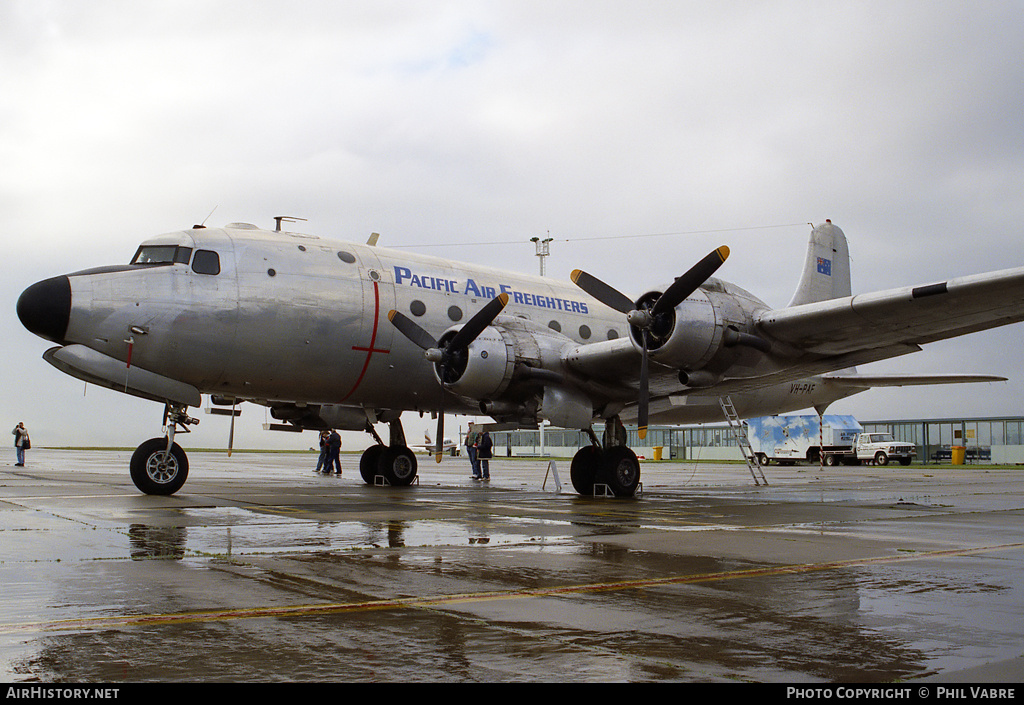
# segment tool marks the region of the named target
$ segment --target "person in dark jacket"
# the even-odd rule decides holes
[[[323,430],[320,434],[319,442],[320,446],[320,451],[317,466],[315,472],[319,473],[324,472],[329,472],[329,469],[324,467],[326,466],[330,451],[329,436],[330,436],[329,431]]]
[[[340,463],[340,448],[342,444],[340,435],[337,431],[332,429],[329,438],[329,451],[325,473],[330,473],[332,468],[335,468],[335,474],[341,475],[342,471]]]
[[[477,448],[477,457],[482,473],[482,479],[486,480],[490,480],[489,471],[489,461],[492,457],[493,443],[488,431],[484,431],[479,438]]]

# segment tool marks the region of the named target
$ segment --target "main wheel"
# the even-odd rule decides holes
[[[613,493],[618,497],[630,497],[634,495],[639,484],[640,474],[640,466],[636,454],[626,446],[615,446],[605,449],[605,471],[606,479]]]
[[[383,475],[392,486],[406,486],[412,483],[417,473],[417,461],[414,454],[409,448],[402,446],[392,446],[386,448],[381,455],[378,462],[378,468],[379,474]]]
[[[378,473],[379,461],[386,447],[380,444],[376,444],[367,448],[361,456],[359,467],[361,478],[368,484],[374,484],[375,477]]]
[[[177,443],[173,443],[169,454],[167,450],[167,438],[153,438],[142,443],[133,454],[130,464],[130,475],[137,488],[145,494],[158,495],[172,495],[184,485],[188,474],[188,462],[186,454]]]
[[[594,494],[594,483],[602,458],[602,451],[594,445],[581,447],[572,459],[570,467],[570,479],[575,490],[581,495],[590,496]]]

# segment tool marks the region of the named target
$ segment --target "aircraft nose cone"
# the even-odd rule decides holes
[[[23,325],[31,332],[45,339],[64,344],[70,316],[71,304],[71,290],[68,276],[58,276],[35,283],[26,289],[19,298],[17,304],[17,313]]]

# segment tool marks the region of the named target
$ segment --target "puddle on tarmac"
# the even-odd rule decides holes
[[[485,546],[560,546],[577,544],[571,536],[547,522],[502,522],[504,528],[516,523],[524,527],[524,532],[494,531],[481,523],[428,520],[366,522],[348,521],[320,521],[255,514],[241,510],[208,512],[204,510],[183,511],[183,525],[158,527],[135,523],[128,528],[130,555],[133,559],[166,558],[182,558],[188,555],[234,555],[320,551],[355,551],[381,548]],[[538,528],[542,523],[541,532],[528,530]]]

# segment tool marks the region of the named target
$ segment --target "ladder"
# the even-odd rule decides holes
[[[730,396],[719,397],[721,407],[734,437],[753,478],[755,485],[769,485],[761,467],[756,459],[742,422],[739,418]]]

